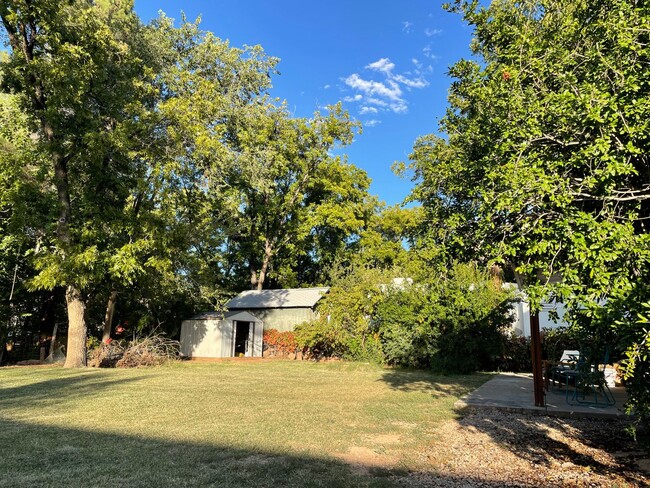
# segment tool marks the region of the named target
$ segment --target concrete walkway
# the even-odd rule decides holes
[[[501,373],[455,403],[455,408],[460,409],[469,407],[480,409],[485,408],[516,412],[565,417],[616,418],[626,417],[623,406],[627,398],[623,387],[610,388],[616,401],[615,406],[605,407],[597,407],[582,405],[571,405],[567,403],[564,391],[554,392],[552,390],[546,391],[546,407],[536,407],[534,403],[533,380],[530,374]]]

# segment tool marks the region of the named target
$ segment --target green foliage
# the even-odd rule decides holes
[[[449,107],[440,127],[443,137],[428,135],[417,140],[410,160],[418,184],[411,197],[422,202],[428,218],[440,224],[431,230],[429,239],[446,253],[462,260],[473,259],[496,262],[513,269],[518,280],[525,285],[533,310],[550,297],[564,301],[581,341],[591,341],[595,350],[608,345],[617,352],[641,343],[639,324],[629,318],[638,314],[640,305],[650,300],[650,233],[650,166],[648,145],[650,138],[650,43],[647,38],[650,13],[645,2],[580,0],[498,0],[485,7],[477,1],[458,0],[447,8],[462,15],[475,32],[472,47],[475,59],[458,61],[449,71],[454,80],[449,93]],[[637,390],[630,390],[632,401],[648,402]]]
[[[374,319],[378,305],[385,299],[386,289],[397,276],[398,271],[394,269],[384,270],[377,268],[359,266],[336,271],[340,274],[334,277],[333,285],[319,307],[319,312],[322,318],[318,327],[321,331],[318,338],[322,339],[332,338],[330,347],[337,351],[337,355],[341,357],[378,362],[384,360],[379,341],[378,329]]]
[[[528,288],[536,304],[552,289],[548,278],[559,273],[564,279],[551,290],[562,298],[596,309],[600,299],[628,295],[634,279],[650,259],[647,228],[649,180],[647,153],[649,126],[648,74],[647,9],[628,1],[597,2],[593,1],[567,2],[563,0],[518,2],[503,0],[483,8],[476,2],[457,2],[452,9],[462,14],[476,32],[472,47],[479,60],[458,62],[449,72],[455,78],[450,91],[448,111],[440,126],[447,139],[429,135],[418,140],[411,158],[419,183],[412,197],[422,201],[429,216],[442,224],[435,236],[462,255],[490,258],[512,265],[532,286],[541,278],[544,289]]]
[[[502,352],[497,361],[494,369],[498,371],[517,372],[532,372],[531,342],[529,338],[517,335],[513,332],[507,333],[503,333],[503,341]],[[543,346],[546,343],[542,342]]]
[[[429,356],[428,361],[431,368],[443,371],[464,373],[482,369],[490,369],[501,352],[502,342],[502,333],[511,323],[511,312],[508,292],[501,289],[501,282],[484,271],[479,270],[474,264],[455,264],[448,272],[441,276],[434,286],[430,285],[429,296],[422,313],[430,335],[422,337],[422,342],[427,342]]]
[[[650,301],[642,304],[644,312],[638,315],[636,320],[637,326],[643,327],[635,330],[635,340],[630,340],[631,344],[625,352],[625,358],[621,363],[621,369],[628,393],[628,401],[625,408],[627,412],[635,415],[635,426],[631,433],[643,441],[646,445],[650,445],[650,332],[647,328],[647,324],[650,323]]]
[[[416,242],[416,236],[423,227],[424,215],[421,207],[405,208],[398,206],[381,207],[373,215],[354,243],[350,247],[350,262],[357,266],[377,267],[383,269],[389,269],[393,267],[407,268],[411,259],[408,249],[412,249]]]
[[[229,278],[243,288],[246,284],[261,289],[267,281],[282,286],[296,286],[300,283],[317,283],[324,278],[322,269],[328,267],[345,246],[346,240],[364,226],[373,208],[368,192],[370,181],[365,172],[346,162],[344,158],[330,154],[333,149],[350,143],[358,126],[339,105],[329,107],[327,115],[316,113],[310,120],[290,117],[285,106],[277,107],[264,102],[250,107],[250,112],[236,120],[232,138],[229,142],[233,160],[219,188],[215,188],[215,212],[219,214],[226,242],[225,265],[233,273]]]
[[[433,350],[435,340],[433,329],[425,316],[426,301],[431,298],[423,288],[412,286],[405,290],[396,290],[388,294],[382,302],[378,304],[375,319],[377,327],[381,335],[381,342],[385,360],[389,364],[405,366],[428,367]]]
[[[325,318],[321,318],[313,321],[301,324],[295,327],[294,333],[296,342],[306,356],[315,359],[337,357],[343,357],[347,355],[348,349],[345,340],[336,324],[332,323]]]
[[[318,351],[323,354],[395,365],[431,368],[450,373],[461,373],[493,368],[502,351],[503,338],[502,332],[511,323],[509,293],[501,288],[501,282],[472,264],[455,264],[448,270],[435,272],[427,283],[413,283],[397,276],[398,270],[381,271],[377,269],[355,268],[337,280],[319,308],[322,319],[296,328],[296,339],[300,344]]]
[[[573,327],[560,327],[562,328],[551,329],[542,331],[542,356],[552,361],[559,361],[564,350],[580,350],[585,338],[581,331]]]

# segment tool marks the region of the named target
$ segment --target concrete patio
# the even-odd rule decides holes
[[[565,391],[546,391],[546,407],[536,407],[534,403],[533,380],[531,374],[500,373],[477,389],[457,401],[455,405],[457,409],[469,408],[502,410],[506,411],[563,417],[618,418],[625,417],[624,404],[628,398],[623,387],[610,388],[616,402],[613,406],[603,407],[604,406],[570,405],[566,400]]]

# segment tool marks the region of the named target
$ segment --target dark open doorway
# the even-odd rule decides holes
[[[234,356],[237,357],[243,355],[247,353],[251,323],[249,322],[244,322],[236,321],[235,324],[235,333]]]

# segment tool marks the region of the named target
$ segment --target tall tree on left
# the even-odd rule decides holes
[[[40,271],[35,287],[65,286],[68,317],[68,343],[65,367],[80,367],[86,364],[86,339],[87,327],[85,319],[88,285],[93,281],[94,263],[103,230],[102,218],[108,207],[119,205],[128,184],[128,156],[130,136],[146,84],[146,64],[142,58],[141,27],[130,0],[107,2],[44,0],[0,0],[0,18],[11,50],[9,61],[1,64],[3,84],[19,97],[21,108],[33,123],[33,137],[44,155],[42,168],[48,172],[56,192],[57,205],[51,217],[52,227],[47,256],[40,264]],[[116,173],[126,178],[115,178]]]

